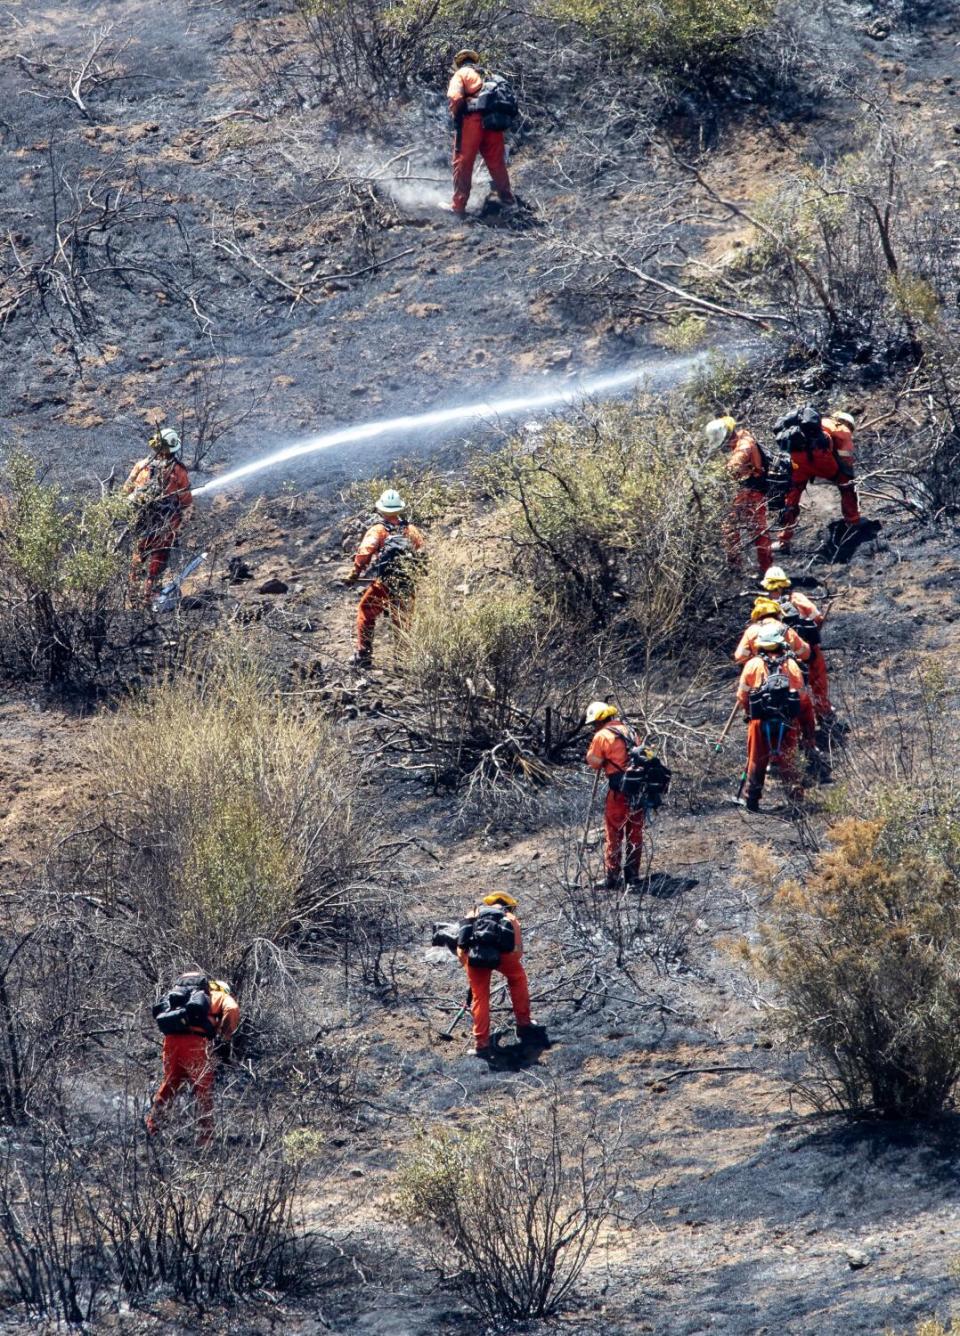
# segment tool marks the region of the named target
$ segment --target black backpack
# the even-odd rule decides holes
[[[215,1037],[216,1030],[210,1018],[210,1005],[209,981],[206,976],[198,973],[190,973],[179,977],[171,990],[152,1007],[152,1014],[164,1036],[199,1032],[211,1038]]]
[[[790,723],[798,717],[800,712],[800,697],[782,668],[782,660],[772,659],[765,655],[761,655],[769,670],[766,681],[750,693],[748,700],[749,719],[767,722]]]
[[[791,483],[792,466],[789,450],[781,447],[778,437],[778,444],[770,450],[757,440],[758,449],[763,464],[764,472],[762,479],[751,480],[749,485],[763,492],[775,507],[782,508]]]
[[[609,777],[609,783],[613,791],[623,795],[631,808],[643,806],[655,809],[660,807],[669,788],[672,773],[650,750],[642,746],[634,729],[627,727],[610,729],[625,742],[627,749],[627,766],[624,771]]]
[[[478,910],[476,917],[462,925],[458,937],[458,945],[467,951],[467,959],[469,964],[479,968],[492,969],[499,964],[500,956],[513,951],[516,946],[516,938],[513,924],[508,920],[506,911],[502,905],[485,906]]]
[[[389,592],[402,596],[410,596],[425,566],[425,555],[416,549],[406,532],[408,522],[402,521],[397,532],[390,532],[371,567],[371,575],[387,587]]]
[[[827,450],[832,448],[831,440],[823,430],[821,414],[811,405],[806,405],[778,419],[774,427],[778,446],[791,454]]]
[[[466,111],[471,112],[481,112],[483,117],[483,127],[488,130],[499,131],[506,131],[512,128],[519,116],[519,106],[517,97],[512,87],[501,75],[485,75],[480,91],[466,102]]]
[[[787,599],[779,600],[781,612],[781,618],[784,624],[795,631],[806,643],[812,647],[818,645],[821,639],[820,628],[812,618],[803,617],[792,602]]]

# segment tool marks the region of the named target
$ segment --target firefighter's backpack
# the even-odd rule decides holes
[[[771,664],[767,679],[761,686],[751,691],[748,700],[750,719],[771,722],[789,723],[797,718],[800,712],[800,696],[778,664]]]
[[[416,549],[406,532],[407,525],[404,521],[399,531],[388,535],[373,564],[371,574],[392,593],[407,596],[412,593],[418,579],[423,572],[426,562],[424,554]]]
[[[781,614],[784,624],[792,629],[811,647],[818,645],[821,639],[820,628],[813,618],[803,617],[792,602],[788,600],[780,601]]]
[[[467,112],[482,112],[484,129],[494,131],[506,131],[512,128],[519,116],[519,106],[516,94],[512,87],[501,75],[485,75],[480,91],[466,102]]]
[[[191,973],[179,977],[171,990],[152,1007],[152,1013],[159,1028],[164,1035],[176,1035],[190,1033],[201,1033],[211,1038],[215,1036],[216,1030],[210,1018],[210,1005],[209,980],[203,974]]]
[[[625,742],[627,750],[627,766],[625,770],[609,777],[610,788],[625,797],[631,808],[642,806],[655,809],[660,807],[668,791],[672,773],[651,750],[641,745],[635,731],[629,728],[612,730]]]
[[[513,924],[509,920],[503,905],[481,906],[475,918],[462,926],[458,940],[459,944],[466,950],[468,963],[479,968],[492,969],[499,965],[500,955],[512,952],[516,946],[516,937]]]

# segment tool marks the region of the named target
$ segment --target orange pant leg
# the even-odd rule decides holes
[[[465,963],[468,982],[472,992],[471,1009],[475,1047],[479,1049],[487,1047],[490,1041],[490,992],[492,971]]]
[[[798,725],[793,725],[780,735],[778,731],[773,732],[774,743],[780,742],[775,750],[771,750],[770,765],[777,770],[778,775],[791,797],[802,797],[803,787],[802,782],[796,768],[796,753],[799,734]],[[779,725],[771,725],[774,730],[778,730]]]
[[[742,534],[746,533],[748,539],[755,547],[759,571],[761,576],[772,563],[773,557],[765,496],[755,490],[741,489],[734,498],[730,515],[724,527],[724,540],[729,563],[736,568],[740,568],[742,548]]]
[[[359,602],[357,616],[357,649],[362,652],[372,651],[375,624],[377,620],[390,605],[391,599],[385,586],[379,580],[374,580],[364,592]]]
[[[818,720],[832,713],[832,707],[828,693],[828,679],[825,658],[821,647],[818,645],[813,647],[808,666],[808,677],[810,693],[813,699],[814,709]]]
[[[477,155],[480,150],[483,135],[482,116],[478,113],[472,113],[463,116],[454,140],[453,167],[453,185],[454,189],[452,207],[454,211],[463,212],[466,208],[471,191],[473,171]]]
[[[783,527],[780,537],[782,542],[791,542],[799,516],[800,503],[806,487],[815,475],[811,461],[805,453],[793,454],[791,461],[791,483],[784,500]]]
[[[632,810],[624,796],[608,789],[604,812],[605,836],[605,867],[608,872],[620,872],[622,864],[628,873],[635,873],[639,868],[642,850],[644,815],[642,806]]]
[[[762,793],[770,757],[770,748],[763,724],[758,720],[750,720],[747,730],[746,799],[759,801]]]
[[[192,1086],[199,1107],[201,1124],[208,1127],[212,1117],[214,1073],[210,1060],[208,1042],[202,1035],[166,1035],[163,1045],[163,1080],[154,1098],[152,1114],[156,1114],[188,1083]]]
[[[493,185],[501,200],[510,203],[514,198],[506,164],[504,132],[483,129],[480,141],[480,151],[491,177]]]
[[[525,1027],[531,1025],[531,1011],[528,982],[521,956],[514,952],[501,955],[498,968],[506,979],[517,1027]]]

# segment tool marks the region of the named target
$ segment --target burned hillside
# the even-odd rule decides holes
[[[956,628],[959,250],[955,7],[898,1],[806,7],[789,0],[522,0],[278,0],[14,4],[0,20],[0,867],[0,1307],[5,1330],[451,1332],[464,1331],[911,1333],[948,1332],[957,1296],[955,1212],[958,933]],[[477,159],[466,216],[454,214],[449,87],[459,70]],[[474,105],[501,74],[519,104],[505,131]]]

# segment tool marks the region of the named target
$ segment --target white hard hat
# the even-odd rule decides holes
[[[150,443],[153,449],[158,450],[162,448],[167,450],[170,454],[175,455],[181,453],[182,446],[179,434],[171,428],[160,428],[151,439]]]
[[[767,590],[780,587],[790,588],[791,582],[784,569],[779,566],[773,565],[768,567],[761,581],[761,587]]]
[[[585,723],[591,724],[605,721],[616,716],[617,712],[616,707],[604,701],[596,700],[588,705],[585,714]]]
[[[837,412],[832,415],[835,421],[847,426],[852,433],[856,426],[855,418],[851,414],[844,412]]]
[[[395,489],[387,489],[381,495],[376,504],[377,511],[383,514],[398,514],[406,510],[406,503]]]
[[[712,420],[706,425],[704,432],[708,445],[714,448],[724,445],[736,428],[736,420],[729,416],[724,416]]]

